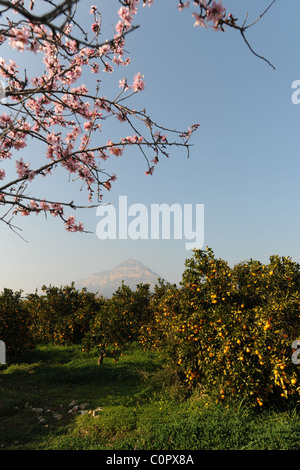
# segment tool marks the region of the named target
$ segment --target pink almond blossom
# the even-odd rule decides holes
[[[221,1],[218,2],[218,5],[214,0],[212,4],[213,5],[208,6],[207,9],[207,14],[208,20],[213,22],[216,23],[222,18],[226,10],[225,6],[224,8]]]
[[[145,87],[145,82],[142,80],[144,76],[139,73],[137,73],[134,77],[132,88],[134,92],[141,92]]]

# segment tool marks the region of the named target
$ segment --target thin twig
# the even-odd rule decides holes
[[[266,62],[275,70],[275,66],[267,59],[263,56],[262,56],[255,52],[251,46],[246,38],[243,30],[241,30],[241,34],[246,44],[252,53],[257,57],[265,61]]]
[[[254,22],[243,28],[245,30],[250,27],[257,23],[267,12],[272,6],[276,1],[277,0],[273,0],[272,2],[265,10]]]

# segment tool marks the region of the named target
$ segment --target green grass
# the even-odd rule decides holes
[[[188,396],[176,370],[164,364],[162,357],[158,354],[142,351],[138,345],[132,345],[115,364],[112,358],[106,357],[101,367],[97,366],[96,352],[82,352],[80,346],[62,347],[48,345],[29,352],[20,363],[0,367],[0,450],[108,450],[251,450],[300,450],[300,416],[295,406],[287,404],[286,409],[252,410],[245,403],[233,404],[229,407],[215,404],[210,397],[202,397],[196,393]],[[74,400],[83,403],[89,403],[88,410],[102,409],[94,416],[90,413],[70,414],[68,405]],[[42,412],[35,412],[32,408],[42,408]]]

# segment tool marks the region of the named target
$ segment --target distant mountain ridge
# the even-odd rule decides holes
[[[89,292],[97,293],[105,297],[109,297],[121,286],[122,281],[133,290],[135,290],[137,284],[142,283],[146,283],[150,284],[150,289],[153,290],[154,286],[158,283],[158,278],[163,278],[139,261],[132,259],[127,259],[111,270],[106,270],[93,274],[86,278],[80,279],[74,282],[76,288],[80,289],[85,287]]]

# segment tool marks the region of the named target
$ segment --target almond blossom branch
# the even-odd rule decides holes
[[[121,6],[117,12],[118,20],[114,27],[114,35],[110,40],[100,43],[102,20],[96,5],[89,8],[90,28],[88,32],[77,18],[77,7],[79,0],[67,0],[56,5],[52,0],[44,0],[43,5],[49,8],[38,16],[35,0],[30,0],[30,6],[26,9],[24,0],[0,0],[2,18],[14,9],[14,15],[0,26],[0,45],[6,43],[18,53],[34,54],[35,59],[43,65],[43,72],[36,76],[23,72],[15,61],[0,59],[0,77],[6,81],[6,86],[1,88],[2,108],[5,112],[0,113],[0,206],[6,213],[0,218],[11,226],[11,216],[47,213],[60,218],[69,232],[84,231],[83,224],[75,221],[74,215],[65,215],[65,211],[95,207],[103,198],[103,191],[110,191],[117,176],[108,172],[104,167],[106,160],[121,158],[129,148],[136,148],[145,160],[147,165],[146,174],[151,175],[160,158],[167,157],[173,148],[180,148],[190,152],[190,139],[200,125],[196,123],[184,130],[176,130],[155,121],[142,106],[140,112],[130,106],[131,98],[141,94],[146,86],[143,74],[138,71],[131,80],[126,77],[120,80],[119,90],[114,93],[114,98],[105,96],[100,74],[112,74],[116,68],[126,68],[130,62],[125,47],[126,36],[139,27],[132,24],[139,4],[150,6],[154,0],[121,0]],[[78,204],[73,196],[63,202],[28,192],[34,179],[54,176],[58,169],[66,171],[70,183],[81,183],[81,189],[86,188],[88,204]],[[221,1],[194,0],[199,13],[193,13],[196,25],[213,28],[223,32],[227,26],[239,30],[248,47],[254,53],[245,36],[246,30],[262,18],[276,1],[274,0],[253,24],[239,26],[234,15],[227,15]],[[105,127],[108,120],[116,120],[120,134],[116,137],[105,137]],[[24,161],[22,152],[32,141],[39,144],[39,156],[28,152],[28,161]],[[84,72],[89,72],[94,79],[88,88],[84,81]],[[178,8],[182,10],[191,4],[180,0]],[[71,28],[78,29],[80,37],[76,37]],[[60,27],[53,23],[60,19]]]
[[[221,0],[217,2],[213,0],[194,0],[194,5],[199,7],[199,13],[194,12],[192,15],[195,19],[194,26],[198,26],[206,28],[211,27],[218,31],[225,31],[226,27],[229,27],[240,31],[242,38],[251,52],[257,57],[263,60],[275,70],[274,65],[267,59],[263,56],[256,53],[249,43],[245,36],[245,33],[247,29],[255,25],[258,21],[262,19],[276,1],[277,0],[273,0],[258,18],[250,24],[246,25],[248,14],[247,14],[246,18],[241,26],[237,23],[238,19],[231,13],[227,15],[226,11],[226,7],[223,6]],[[183,2],[182,0],[179,0],[179,4],[177,8],[181,11],[186,8],[190,7],[190,1]]]

